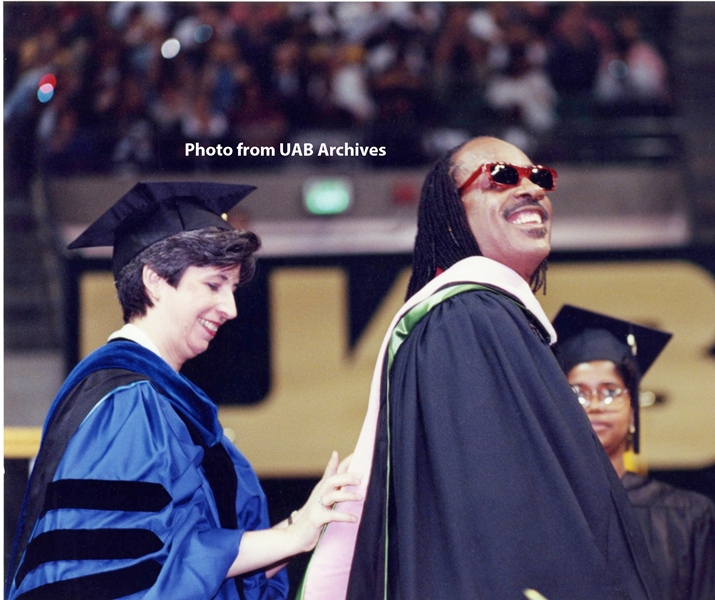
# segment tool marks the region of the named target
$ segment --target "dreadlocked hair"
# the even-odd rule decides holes
[[[531,279],[531,288],[532,292],[536,293],[540,289],[542,289],[542,294],[546,296],[546,276],[548,268],[548,262],[546,258],[540,263],[537,269],[534,273]]]
[[[434,277],[438,268],[445,270],[464,258],[482,254],[470,229],[460,194],[454,181],[452,158],[461,146],[453,149],[436,163],[428,174],[423,185],[418,209],[417,230],[413,254],[412,271],[406,298],[411,297]]]
[[[451,150],[434,165],[426,177],[422,188],[418,210],[417,227],[412,264],[412,272],[406,296],[407,300],[428,283],[436,274],[438,269],[445,270],[461,260],[473,256],[483,256],[469,225],[463,203],[454,176],[453,156],[465,145],[461,144]],[[546,295],[546,276],[548,265],[546,257],[534,273],[530,281],[532,291],[536,293],[541,288]]]

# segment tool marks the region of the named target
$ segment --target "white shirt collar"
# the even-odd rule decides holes
[[[109,336],[108,341],[119,338],[126,339],[137,343],[158,355],[161,356],[157,346],[152,341],[147,334],[138,327],[131,323],[126,323],[120,330],[116,331]]]

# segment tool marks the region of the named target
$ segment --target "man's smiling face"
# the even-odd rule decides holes
[[[524,177],[513,187],[497,187],[492,184],[487,173],[482,173],[474,182],[462,190],[462,199],[469,225],[483,255],[510,267],[528,282],[542,261],[548,256],[550,249],[552,207],[544,189]],[[493,138],[478,138],[468,143],[456,153],[453,159],[455,178],[458,188],[476,170],[483,164],[489,162],[504,162],[519,166],[531,166],[531,161],[523,152],[509,143]]]

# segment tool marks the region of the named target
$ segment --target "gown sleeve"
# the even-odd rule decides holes
[[[174,409],[148,381],[140,381],[112,391],[90,412],[71,439],[46,494],[45,506],[26,550],[18,577],[14,598],[126,598],[189,600],[217,598],[239,598],[233,583],[224,577],[236,556],[243,532],[248,528],[268,527],[265,506],[257,481],[250,481],[247,490],[240,478],[248,472],[256,478],[249,466],[236,465],[239,478],[238,529],[221,529],[211,490],[201,470],[202,449],[194,444]],[[265,575],[262,582],[252,582],[251,587],[266,588]]]
[[[693,559],[692,572],[692,599],[698,599],[715,598],[715,504],[708,500],[701,513],[694,521],[692,529],[692,555]]]
[[[715,504],[706,496],[630,472],[625,472],[622,481],[642,526],[656,568],[660,586],[668,600],[709,600],[715,598]]]

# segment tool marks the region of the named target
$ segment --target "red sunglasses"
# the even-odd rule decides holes
[[[468,177],[468,179],[457,189],[460,193],[471,184],[480,176],[482,172],[486,172],[492,185],[499,187],[512,187],[518,185],[522,178],[526,177],[532,182],[547,191],[552,191],[556,188],[557,173],[554,169],[538,165],[526,167],[517,166],[509,163],[499,162],[495,163],[484,163]]]

